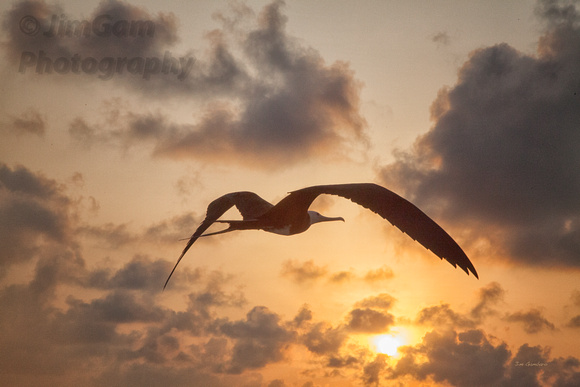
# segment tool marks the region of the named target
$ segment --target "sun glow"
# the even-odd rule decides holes
[[[407,344],[406,334],[397,332],[393,334],[386,334],[374,336],[371,339],[372,345],[377,353],[386,354],[393,357],[398,355],[398,349],[399,347]]]

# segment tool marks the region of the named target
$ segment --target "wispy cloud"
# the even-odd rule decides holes
[[[9,122],[0,123],[0,130],[6,134],[10,134],[19,136],[22,135],[35,135],[41,137],[45,135],[47,126],[46,119],[41,113],[34,109],[29,109],[16,116],[11,116]]]

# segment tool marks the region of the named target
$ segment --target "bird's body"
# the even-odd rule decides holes
[[[450,262],[455,268],[458,264],[468,275],[470,270],[478,279],[477,272],[466,255],[456,242],[436,223],[413,204],[388,189],[372,183],[356,183],[352,184],[321,185],[304,188],[291,193],[274,206],[254,193],[245,191],[229,193],[216,199],[209,204],[205,218],[189,240],[165,283],[165,288],[177,266],[187,251],[199,237],[219,234],[239,230],[261,230],[282,235],[293,235],[304,232],[314,223],[329,221],[345,220],[339,217],[329,218],[308,209],[312,202],[321,194],[329,194],[344,197],[376,213],[387,220],[441,258]],[[242,215],[242,220],[218,220],[221,216],[234,205]],[[202,234],[215,222],[229,224],[228,229],[208,234]]]

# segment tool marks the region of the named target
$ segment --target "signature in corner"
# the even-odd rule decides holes
[[[519,367],[517,366],[536,367],[544,367],[548,365],[548,363],[542,362],[531,362],[529,361],[524,363],[524,362],[515,361],[514,366]]]

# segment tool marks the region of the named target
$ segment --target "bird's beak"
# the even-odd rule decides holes
[[[344,218],[340,217],[323,217],[322,221],[341,221],[345,222]]]

